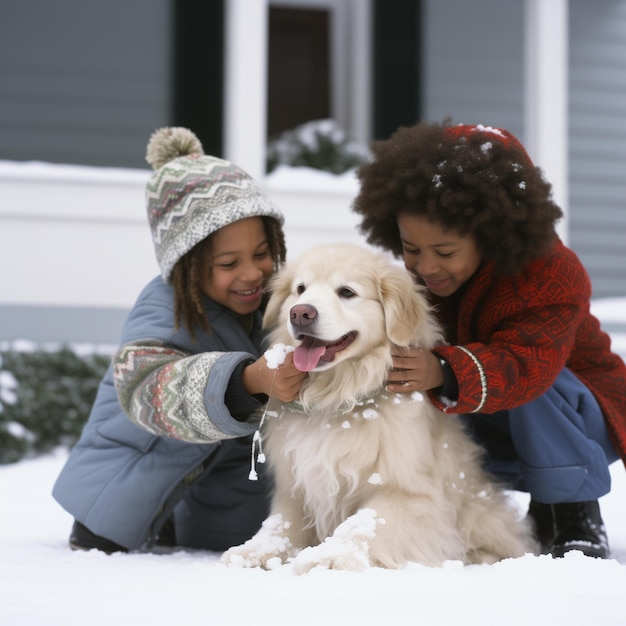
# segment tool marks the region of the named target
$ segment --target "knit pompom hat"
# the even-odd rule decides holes
[[[148,181],[146,191],[147,212],[157,259],[163,279],[168,283],[175,264],[197,244],[222,227],[248,217],[265,216],[276,219],[281,226],[284,222],[284,217],[258,182],[240,168],[225,160],[204,154],[201,143],[193,132],[183,127],[160,128],[154,132],[147,146],[146,159],[155,171]]]

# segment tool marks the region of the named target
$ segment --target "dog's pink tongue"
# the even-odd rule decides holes
[[[326,344],[320,340],[316,339],[312,337],[306,336],[303,340],[301,345],[295,348],[293,357],[295,366],[298,370],[307,372],[313,370],[318,364],[321,358],[326,351]]]

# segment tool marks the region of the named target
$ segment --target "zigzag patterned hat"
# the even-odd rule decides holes
[[[222,227],[247,217],[262,216],[272,217],[282,225],[284,217],[258,182],[251,178],[245,171],[225,160],[204,154],[201,143],[193,132],[183,127],[160,128],[152,134],[147,147],[146,159],[155,171],[148,181],[146,191],[147,212],[157,259],[163,279],[168,283],[175,264],[197,244]]]

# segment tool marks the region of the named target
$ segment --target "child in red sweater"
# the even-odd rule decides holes
[[[440,409],[461,414],[473,436],[485,447],[487,468],[516,489],[531,493],[529,512],[544,552],[560,557],[572,549],[603,559],[610,554],[597,499],[610,491],[609,464],[626,455],[626,365],[610,348],[610,340],[590,311],[591,284],[588,275],[576,255],[559,241],[554,224],[563,215],[551,198],[551,189],[516,138],[506,130],[491,127],[424,123],[397,131],[390,139],[372,144],[373,159],[357,172],[362,186],[353,208],[362,216],[361,228],[369,242],[402,257],[406,267],[424,287],[444,328],[448,344],[430,352],[417,349],[397,350],[387,388],[395,392],[425,391]]]

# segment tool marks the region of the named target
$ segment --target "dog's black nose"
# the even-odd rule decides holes
[[[305,304],[300,304],[292,307],[290,311],[290,320],[292,325],[296,328],[304,328],[311,325],[318,315],[316,308],[311,305]]]

